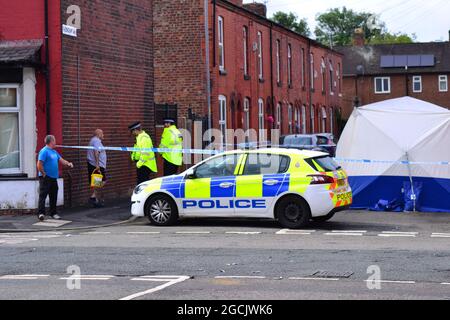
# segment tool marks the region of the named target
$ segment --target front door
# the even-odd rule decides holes
[[[236,184],[236,171],[238,163],[243,155],[239,154],[231,154],[212,158],[196,168],[194,176],[190,178],[185,178],[184,191],[185,192],[181,210],[185,216],[223,217],[234,216],[234,199]]]

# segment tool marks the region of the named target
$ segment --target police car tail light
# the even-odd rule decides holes
[[[308,175],[312,180],[311,179],[311,183],[312,185],[329,184],[333,184],[334,182],[334,178],[324,175]]]

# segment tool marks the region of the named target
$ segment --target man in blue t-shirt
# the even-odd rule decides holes
[[[45,139],[46,146],[40,150],[37,163],[37,167],[39,174],[39,196],[38,217],[40,221],[43,221],[45,217],[45,201],[48,195],[49,196],[50,208],[50,216],[54,219],[60,219],[59,215],[57,215],[56,209],[58,189],[57,179],[59,178],[59,164],[68,167],[73,168],[73,164],[63,159],[55,149],[56,143],[56,138],[52,135],[48,135]]]

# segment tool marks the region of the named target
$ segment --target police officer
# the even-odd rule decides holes
[[[157,166],[154,152],[145,150],[143,151],[135,151],[131,153],[131,159],[136,162],[137,172],[137,184],[150,180],[150,176],[151,172],[157,172]],[[135,148],[144,149],[149,149],[153,148],[153,144],[151,139],[149,135],[143,130],[140,122],[136,122],[128,127],[131,132],[136,138]]]
[[[182,164],[182,158],[183,156],[181,152],[183,139],[181,133],[177,128],[173,119],[164,119],[164,130],[162,135],[161,142],[159,148],[167,149],[171,149],[176,152],[162,152],[161,154],[163,158],[164,164],[164,176],[168,176],[173,175],[177,173]],[[174,150],[181,150],[178,152]]]

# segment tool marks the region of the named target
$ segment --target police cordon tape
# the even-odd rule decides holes
[[[192,154],[215,155],[225,152],[224,151],[204,149],[179,149],[157,148],[145,148],[123,147],[103,147],[99,148],[88,146],[72,146],[58,145],[55,147],[70,149],[80,149],[87,150],[108,151],[133,152],[145,152],[166,153],[175,152],[179,153]],[[397,161],[385,160],[354,159],[338,158],[332,158],[337,162],[360,163],[366,163],[389,164],[412,165],[450,165],[450,161],[423,162],[413,161],[405,161],[401,160]]]

